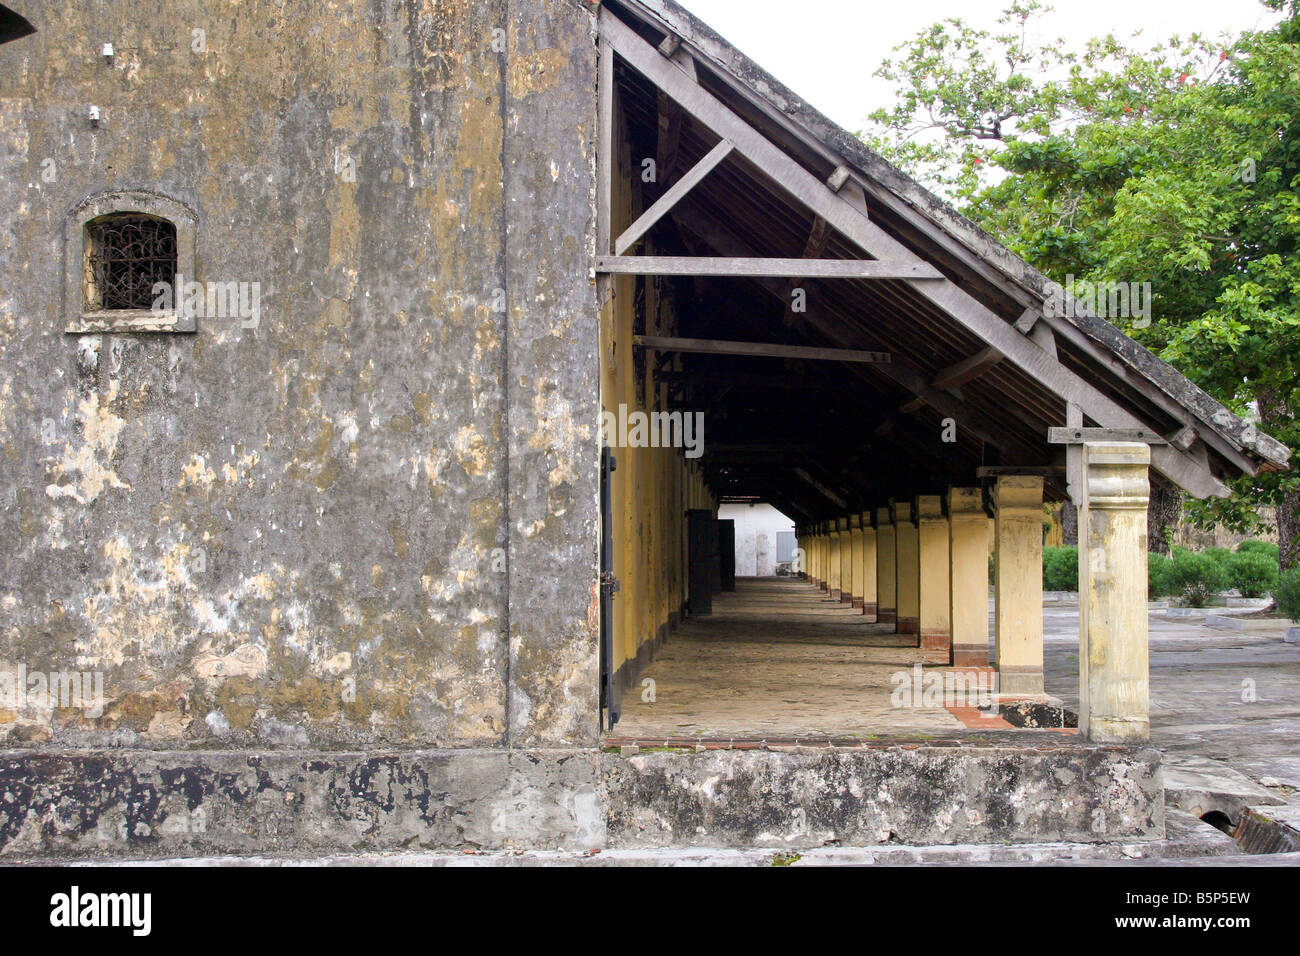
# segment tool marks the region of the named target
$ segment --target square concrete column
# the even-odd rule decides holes
[[[895,629],[897,633],[919,635],[919,552],[918,531],[914,518],[914,508],[910,502],[891,501],[891,510],[895,534],[896,552],[896,580],[897,616]]]
[[[810,574],[810,582],[815,586],[819,586],[820,582],[820,533],[817,525],[812,525],[809,540],[809,551],[808,555]]]
[[[828,578],[829,582],[828,591],[831,598],[839,599],[842,583],[842,538],[838,518],[830,523],[830,565]]]
[[[818,583],[821,590],[829,591],[830,555],[830,540],[827,525],[823,522],[819,527],[819,564]]]
[[[950,622],[952,642],[952,664],[959,667],[987,667],[989,663],[988,586],[989,524],[984,509],[981,488],[953,488],[948,492],[950,570]]]
[[[850,517],[850,533],[852,545],[852,561],[853,567],[851,589],[851,606],[856,609],[861,609],[863,605],[864,585],[865,572],[863,563],[864,557],[864,545],[861,513]]]
[[[853,554],[853,541],[852,518],[839,518],[841,549],[840,585],[840,602],[852,605],[853,595],[853,577],[854,573]]]
[[[1150,739],[1147,585],[1147,520],[1150,450],[1146,443],[1118,442],[1084,442],[1080,460],[1083,473],[1084,499],[1079,511],[1081,621],[1080,626],[1080,732],[1091,741],[1105,743],[1141,742]]]
[[[897,561],[896,538],[890,508],[884,507],[876,510],[877,552],[877,623],[895,625],[897,621]]]
[[[916,504],[919,562],[919,622],[920,644],[925,660],[933,663],[948,664],[951,660],[949,527],[942,496],[918,496]]]
[[[1043,695],[1042,543],[1043,527],[1043,480],[1042,476],[1004,475],[996,479],[993,495],[995,515],[994,545],[995,551],[995,654],[1000,695],[1015,697]]]
[[[877,559],[877,532],[874,526],[872,513],[868,511],[861,514],[860,518],[862,529],[862,600],[861,607],[864,615],[877,620],[877,588],[878,584]]]

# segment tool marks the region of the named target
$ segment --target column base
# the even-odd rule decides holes
[[[861,606],[863,615],[872,618],[875,622],[879,622],[879,616],[877,602],[867,601],[864,599]]]
[[[932,632],[928,633],[923,631],[921,635],[920,646],[926,661],[932,663],[947,664],[951,662],[952,655],[951,636],[946,632]]]
[[[863,598],[857,597],[852,598],[852,606],[856,609],[862,609],[864,606],[864,602]]]
[[[1090,718],[1084,731],[1087,740],[1094,743],[1108,743],[1131,744],[1148,742],[1150,738],[1150,720],[1116,719],[1099,718],[1094,716]]]
[[[828,593],[831,598],[835,600],[840,600],[841,591],[836,588],[828,588]]]
[[[877,609],[877,615],[876,622],[883,624],[894,624],[896,621],[896,609],[892,608],[886,608],[882,607]]]
[[[952,662],[954,667],[988,667],[990,660],[988,645],[954,645],[952,649]]]
[[[901,634],[915,634],[919,635],[920,631],[919,622],[919,617],[899,617],[896,619],[897,627],[897,632]]]
[[[1045,693],[1043,672],[1041,668],[1013,667],[1000,667],[998,671],[998,691],[1001,696],[1040,696]]]
[[[840,598],[841,602],[853,606],[855,600],[850,592],[841,592]]]

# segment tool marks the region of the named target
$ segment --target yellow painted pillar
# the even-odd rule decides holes
[[[814,523],[812,527],[811,540],[811,556],[812,582],[816,587],[820,587],[822,579],[821,544],[821,538],[820,525]]]
[[[842,538],[838,519],[834,519],[829,524],[830,560],[829,586],[828,591],[830,597],[839,600],[842,584]]]
[[[822,548],[823,542],[821,525],[819,523],[813,526],[813,545],[812,549],[813,559],[813,584],[819,588],[823,585],[824,573]]]
[[[840,545],[840,601],[851,605],[853,592],[853,548],[851,518],[838,518]]]
[[[863,543],[862,518],[861,513],[850,516],[849,520],[852,562],[852,578],[850,586],[850,606],[858,610],[862,607],[864,590]]]
[[[913,505],[909,502],[891,501],[896,547],[897,612],[896,633],[905,634],[919,634],[919,547],[917,529],[914,519]]]
[[[897,621],[897,572],[896,539],[890,508],[884,507],[876,510],[877,527],[877,623],[894,625]]]
[[[1147,584],[1147,520],[1150,450],[1145,443],[1119,442],[1086,442],[1080,457],[1085,493],[1079,516],[1081,622],[1080,627],[1080,731],[1088,740],[1103,743],[1143,742],[1150,737]]]
[[[942,496],[918,496],[916,503],[919,577],[919,623],[920,645],[925,660],[934,663],[951,664],[949,529]]]
[[[819,550],[818,557],[818,571],[815,576],[818,580],[818,587],[824,591],[831,589],[831,537],[827,531],[826,521],[818,525]]]
[[[869,616],[873,621],[877,619],[877,592],[878,582],[877,559],[877,534],[871,511],[860,514],[860,521],[862,529],[862,601],[861,606],[864,615]]]
[[[1005,475],[997,477],[994,490],[995,603],[995,654],[1000,695],[1014,697],[1043,695],[1042,540],[1043,479],[1039,476]]]
[[[952,642],[952,664],[959,667],[987,667],[989,663],[988,587],[989,526],[983,505],[981,488],[953,488],[948,493],[950,561],[950,623]]]

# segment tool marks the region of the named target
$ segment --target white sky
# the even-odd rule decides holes
[[[757,63],[829,117],[853,132],[866,127],[866,114],[887,103],[890,86],[872,75],[882,59],[890,57],[892,48],[938,20],[957,16],[976,28],[994,29],[998,15],[1011,0],[785,0],[678,0]],[[1146,48],[1175,34],[1185,37],[1196,31],[1208,37],[1271,25],[1278,17],[1254,0],[1056,0],[1053,10],[1041,16],[1040,35],[1078,42],[1113,31],[1122,40],[1141,30],[1140,39],[1130,45]]]

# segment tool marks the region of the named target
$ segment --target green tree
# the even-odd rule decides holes
[[[1003,14],[998,32],[977,30],[956,19],[933,25],[878,70],[896,89],[894,106],[872,114],[878,131],[866,141],[900,166],[949,197],[960,210],[1056,281],[1151,281],[1153,292],[1151,321],[1113,320],[1237,413],[1254,418],[1265,431],[1295,449],[1300,447],[1300,166],[1296,124],[1300,119],[1300,4],[1295,0],[1263,0],[1283,17],[1275,27],[1216,43],[1195,35],[1136,52],[1112,36],[1097,38],[1072,53],[1062,40],[1034,45],[1025,39],[1042,8],[1037,2],[1016,3]],[[1202,526],[1222,521],[1244,532],[1256,528],[1255,502],[1277,505],[1282,567],[1300,565],[1300,458],[1292,457],[1292,470],[1238,479],[1230,499],[1188,503],[1187,513]]]

